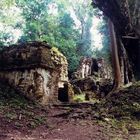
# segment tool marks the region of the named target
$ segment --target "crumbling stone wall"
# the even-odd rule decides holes
[[[22,44],[11,46],[8,48],[6,48],[0,52],[0,79],[8,83],[23,94],[29,98],[33,100],[35,100],[41,103],[42,104],[54,103],[58,101],[58,91],[60,87],[63,88],[64,84],[68,84],[68,75],[67,68],[68,64],[65,56],[59,52],[56,48],[51,48],[48,44],[40,42],[29,42],[31,43]],[[71,93],[68,92],[68,96],[72,96]]]
[[[57,85],[59,77],[59,73],[56,73],[55,71],[51,73],[50,71],[44,69],[38,68],[34,69],[19,71],[6,71],[0,72],[0,77],[1,79],[6,81],[7,82],[17,90],[19,91],[28,97],[34,100],[38,100],[39,101],[43,104],[45,104],[49,102],[50,101],[57,101],[57,95],[54,94],[57,93],[58,86]]]
[[[112,89],[113,85],[112,74],[112,69],[108,65],[103,58],[99,58],[97,59],[88,57],[84,57],[82,58],[81,58],[78,69],[77,70],[72,76],[71,82],[74,88],[74,93],[77,94],[85,94],[85,96],[86,98],[90,96],[91,97],[97,96],[98,97],[103,97],[107,95]]]
[[[110,69],[103,58],[99,58],[97,59],[89,57],[84,57],[82,58],[81,59],[79,65],[79,66],[76,72],[73,73],[72,77],[73,79],[86,78],[90,76],[95,75],[99,77],[100,78],[102,78],[111,79],[111,75],[112,77]]]

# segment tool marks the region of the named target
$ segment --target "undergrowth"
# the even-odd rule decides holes
[[[7,125],[7,123],[10,123],[10,125],[16,128],[20,128],[24,129],[31,128],[35,128],[38,126],[47,122],[46,117],[47,119],[47,112],[46,108],[26,98],[18,93],[9,86],[4,86],[6,85],[1,83],[0,86],[0,119],[3,121],[4,125]]]

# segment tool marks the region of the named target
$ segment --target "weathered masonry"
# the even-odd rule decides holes
[[[68,81],[68,77],[67,68],[68,64],[65,56],[61,53],[55,48],[53,46],[52,48],[46,43],[42,42],[31,42],[29,43],[10,46],[0,51],[0,77],[1,81],[7,82],[17,90],[23,94],[27,97],[33,100],[35,100],[41,103],[41,104],[56,103],[58,100],[63,101],[70,101],[72,96],[72,94]]]

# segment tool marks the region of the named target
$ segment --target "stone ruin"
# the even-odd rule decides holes
[[[0,78],[2,82],[6,82],[21,93],[25,95],[25,96],[42,104],[55,103],[59,101],[65,102],[70,101],[71,101],[73,94],[71,87],[68,81],[68,72],[67,70],[68,64],[65,56],[61,53],[55,48],[54,47],[50,47],[47,43],[43,42],[30,42],[25,44],[13,45],[3,49],[0,53]]]
[[[73,73],[72,78],[74,79],[85,78],[93,75],[97,75],[100,78],[110,79],[111,77],[110,72],[111,74],[111,72],[108,68],[107,64],[106,64],[104,59],[102,58],[94,59],[96,58],[86,57],[82,57],[80,61],[79,66],[76,72]]]
[[[80,59],[79,68],[78,66],[77,71],[73,73],[71,80],[71,82],[73,86],[75,93],[76,94],[80,94],[85,93],[90,94],[88,93],[95,94],[101,97],[107,95],[112,89],[113,84],[112,75],[111,67],[109,67],[103,58],[99,58],[97,59],[89,57],[84,57]]]

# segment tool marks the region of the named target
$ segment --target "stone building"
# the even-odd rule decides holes
[[[85,98],[86,100],[92,97],[103,97],[107,95],[112,89],[113,86],[112,71],[111,67],[107,64],[103,58],[97,58],[86,57],[82,57],[79,63],[79,66],[77,70],[73,74],[71,80],[71,84],[73,85],[74,93],[77,94],[85,94]]]
[[[10,46],[0,51],[0,78],[2,82],[6,82],[20,92],[30,99],[35,100],[41,103],[42,104],[55,103],[59,101],[70,101],[73,93],[68,82],[68,77],[67,68],[68,64],[65,56],[61,53],[55,48],[54,47],[50,47],[47,43],[43,42],[29,42],[29,43]]]
[[[77,71],[73,73],[72,78],[75,79],[81,79],[86,78],[93,75],[97,75],[100,78],[111,79],[112,74],[111,73],[110,68],[107,64],[103,58],[99,58],[97,59],[89,57],[82,57],[79,63],[79,66],[77,70],[75,70]]]

